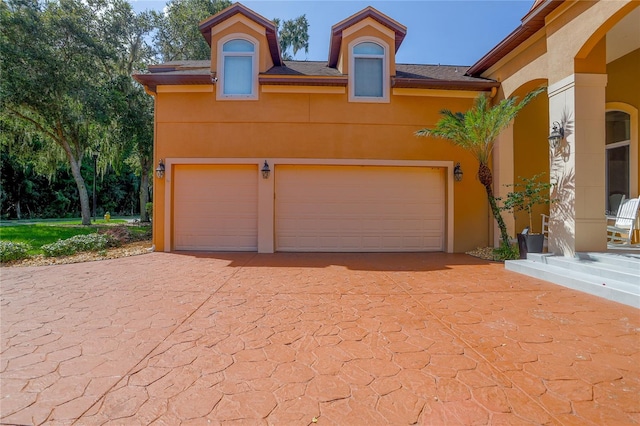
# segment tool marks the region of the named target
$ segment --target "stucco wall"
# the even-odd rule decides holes
[[[606,90],[606,99],[608,103],[623,103],[631,106],[640,111],[640,68],[640,48],[636,50],[608,64],[607,65],[608,80]],[[632,146],[631,148],[632,154],[638,152],[638,118],[632,116]],[[636,163],[631,165],[633,174],[633,167],[636,167],[635,172],[638,176],[636,186],[631,188],[631,196],[638,195],[637,191],[640,186],[640,173],[637,172],[638,162],[640,162],[640,158],[636,158]]]
[[[623,102],[640,109],[640,48],[608,64],[607,69],[608,79],[606,91],[606,98],[607,102]]]
[[[454,251],[463,252],[488,243],[488,214],[484,191],[476,177],[477,163],[472,156],[446,141],[415,137],[414,132],[423,127],[432,127],[440,117],[439,110],[444,108],[462,112],[472,106],[473,98],[448,98],[436,97],[392,96],[389,104],[349,103],[346,94],[260,93],[259,101],[216,101],[215,92],[189,93],[164,93],[160,89],[156,101],[157,132],[156,145],[156,158],[282,158],[423,160],[460,162],[465,174],[464,180],[454,185]],[[156,205],[154,222],[163,223],[164,199],[164,181],[156,180]],[[160,230],[154,239],[157,250],[163,250],[164,233]]]
[[[530,178],[539,173],[544,173],[542,180],[549,182],[549,150],[547,125],[549,113],[548,100],[544,93],[537,97],[520,112],[514,123],[514,177],[517,182],[521,182],[520,177]],[[549,214],[549,207],[545,205],[535,207],[532,215],[533,227],[532,232],[540,232],[541,222],[541,213]],[[529,226],[529,219],[526,212],[516,213],[516,220],[515,229],[519,233],[524,227]]]

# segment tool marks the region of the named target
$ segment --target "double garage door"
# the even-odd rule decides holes
[[[270,215],[274,221],[274,246],[276,251],[369,252],[402,251],[442,251],[444,247],[445,205],[445,169],[418,167],[275,165],[270,179],[275,179],[273,211],[261,211],[258,200],[258,187],[261,177],[256,165],[177,165],[174,170],[173,205],[173,245],[175,250],[231,251],[256,251],[258,243],[258,215]]]

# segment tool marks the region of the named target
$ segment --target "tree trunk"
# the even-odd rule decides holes
[[[478,176],[480,181],[485,188],[493,216],[497,222],[499,227],[502,241],[500,245],[508,247],[510,244],[510,240],[505,223],[502,217],[493,193],[492,185],[493,181],[492,177],[492,173],[489,167],[485,164],[481,163],[479,167]]]
[[[68,158],[71,166],[71,170],[78,189],[81,208],[82,225],[91,225],[91,215],[90,204],[87,189],[84,180],[82,176],[79,162],[71,155],[67,153]]]
[[[140,203],[140,217],[141,222],[149,222],[149,218],[146,209],[146,205],[149,201],[149,173],[148,171],[149,167],[142,167],[139,193]]]

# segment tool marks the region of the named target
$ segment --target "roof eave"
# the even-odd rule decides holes
[[[309,76],[267,76],[261,75],[258,82],[262,85],[289,85],[312,86],[347,86],[348,82],[348,77],[331,77]]]
[[[522,18],[520,26],[513,31],[499,43],[467,70],[467,75],[472,76],[479,76],[496,63],[507,55],[522,43],[545,26],[545,17],[562,4],[564,0],[546,0],[531,10]]]
[[[401,78],[395,77],[392,82],[392,87],[397,88],[435,89],[448,90],[461,90],[484,91],[489,91],[494,88],[498,88],[501,83],[490,80],[470,81],[448,80],[420,79],[412,78]]]
[[[395,32],[395,51],[397,52],[406,35],[407,29],[406,27],[386,16],[372,7],[368,7],[335,25],[331,29],[331,36],[328,65],[330,67],[336,67],[337,65],[342,37],[342,32],[347,28],[367,18],[371,18],[386,27]]]
[[[211,30],[214,26],[227,19],[237,14],[240,14],[253,21],[265,28],[266,36],[269,47],[271,57],[274,65],[278,66],[282,65],[281,53],[279,44],[277,38],[277,28],[273,22],[247,8],[240,3],[236,3],[215,15],[206,19],[199,24],[199,29],[209,46],[211,46]]]
[[[199,74],[177,75],[140,74],[134,74],[132,77],[144,86],[155,92],[158,85],[209,85],[213,84],[212,79],[210,74]]]

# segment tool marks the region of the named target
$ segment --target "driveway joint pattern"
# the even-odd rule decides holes
[[[640,420],[640,313],[633,308],[507,271],[500,265],[465,256],[438,253],[356,254],[151,253],[142,256],[82,264],[1,269],[0,424],[230,424],[234,423],[269,424],[638,424]]]

